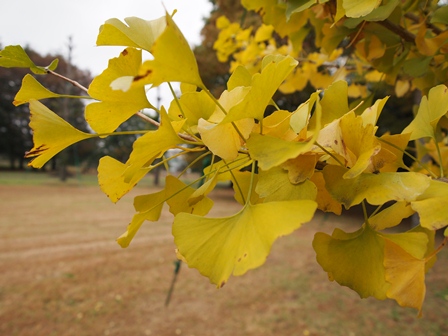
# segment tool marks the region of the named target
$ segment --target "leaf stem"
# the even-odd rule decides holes
[[[197,162],[201,160],[212,152],[208,151],[202,154],[191,162],[178,176],[178,178],[179,178],[192,166]]]
[[[434,141],[438,155],[439,161],[440,174],[440,178],[444,178],[444,172],[443,161],[441,152],[440,147],[437,140],[435,138]]]
[[[52,70],[46,69],[47,73],[62,79],[68,82],[74,86],[78,88],[87,93],[88,93],[88,89],[82,85],[78,82],[71,79],[60,74],[55,72]]]
[[[270,103],[275,107],[278,112],[280,109],[279,107],[273,99],[271,99]]]
[[[323,151],[328,155],[332,157],[335,161],[343,167],[345,167],[345,165],[334,155],[327,150],[321,145],[317,142],[314,143]]]
[[[255,176],[256,162],[258,162],[254,160],[252,163],[251,176],[251,177],[248,194],[247,201],[249,203],[252,196],[254,182]]]
[[[128,135],[136,135],[145,134],[150,131],[144,130],[136,130],[134,131],[123,131],[107,133],[103,133],[95,134],[96,136],[103,137],[111,136]]]
[[[423,260],[425,260],[425,262],[427,262],[438,254],[448,243],[448,237],[445,237],[444,239],[437,249],[435,250]]]
[[[364,199],[361,203],[362,205],[364,220],[367,226],[368,225],[370,228],[369,217],[367,211],[366,204],[365,200]]]
[[[381,138],[377,137],[378,140],[398,150],[409,157],[424,169],[428,171],[428,172],[433,178],[437,179],[439,177],[434,173],[424,164],[417,158],[405,150],[390,142]]]
[[[186,118],[181,105],[177,96],[170,82],[167,82],[168,85],[172,95],[179,109],[181,114],[184,119]]]

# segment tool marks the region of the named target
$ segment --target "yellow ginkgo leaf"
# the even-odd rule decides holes
[[[138,212],[133,217],[132,221],[128,226],[126,232],[116,239],[118,243],[122,248],[128,247],[130,243],[145,220],[152,221],[157,221],[160,217],[164,202],[166,198],[165,190],[163,190],[152,194],[144,195],[137,196],[134,200],[134,206]]]
[[[179,82],[192,84],[201,88],[205,87],[200,77],[196,59],[187,41],[168,13],[165,15],[166,25],[164,30],[157,38],[151,47],[150,51],[155,59],[146,61],[142,64],[136,76],[130,81],[126,81],[119,87],[126,92],[131,87],[140,87],[149,84],[157,86],[165,82]]]
[[[234,197],[237,202],[243,205],[245,205],[248,201],[252,204],[256,204],[262,201],[262,200],[256,191],[255,188],[258,183],[258,174],[252,175],[252,173],[248,171],[231,171],[231,176],[230,180],[232,183],[232,187],[234,190]],[[247,200],[248,195],[250,195],[250,199]],[[252,190],[249,189],[252,185]]]
[[[95,134],[89,134],[76,129],[37,100],[30,100],[30,110],[31,114],[30,121],[30,126],[33,131],[33,140],[34,146],[24,157],[31,158],[35,157],[28,165],[36,168],[40,168],[49,160],[54,156],[67,147],[79,141],[98,136]]]
[[[372,158],[380,151],[381,147],[375,136],[376,127],[369,123],[364,126],[364,119],[360,116],[358,116],[352,111],[326,125],[319,133],[317,143],[323,147],[330,148],[336,154],[342,156],[345,160],[345,165],[350,168],[344,176],[344,178],[353,178],[357,176],[367,169],[371,164]]]
[[[253,159],[258,161],[259,167],[264,170],[268,170],[272,168],[280,165],[287,161],[307,152],[311,149],[314,143],[313,141],[304,142],[286,141],[275,137],[253,133],[247,141],[247,145],[250,154]]]
[[[254,75],[250,85],[250,90],[241,102],[230,109],[224,120],[226,122],[236,121],[245,118],[251,118],[259,120],[263,119],[266,107],[271,100],[274,94],[285,79],[293,70],[297,66],[298,62],[290,56],[283,56],[279,55],[275,56],[266,56],[263,62],[264,66],[261,72]]]
[[[173,226],[173,233],[176,246],[187,262],[188,266],[196,269],[218,287],[222,287],[232,274],[236,276],[244,274],[249,270],[258,267],[264,263],[273,243],[278,237],[289,234],[311,219],[316,209],[316,203],[308,200],[275,202],[254,205],[248,204],[238,213],[230,217],[220,218],[206,218],[185,213],[178,214],[175,218]]]
[[[346,160],[346,165],[351,168],[344,176],[344,178],[354,178],[363,172],[371,163],[371,158],[380,151],[381,146],[375,136],[376,127],[371,124],[364,125],[363,117],[355,116],[354,112],[349,112],[340,119],[340,126],[345,152],[337,154],[343,155]]]
[[[127,167],[126,165],[115,159],[109,156],[105,156],[100,159],[98,167],[98,180],[101,190],[108,196],[111,201],[115,203],[135,186],[139,180],[145,176],[149,172],[149,168],[140,170],[134,175],[132,179],[127,182],[124,181],[124,173]]]
[[[446,31],[442,32],[431,38],[427,36],[428,29],[425,24],[421,24],[419,30],[415,39],[415,42],[419,52],[423,55],[428,56],[432,56],[437,53],[437,52],[442,46],[446,45],[448,38],[448,32]]]
[[[391,298],[397,301],[401,306],[414,308],[419,311],[419,316],[421,316],[421,311],[426,292],[425,277],[425,260],[416,257],[407,252],[397,244],[388,239],[385,239],[384,265],[386,269],[385,278],[390,285],[387,291],[387,297]]]
[[[410,172],[396,173],[385,173],[375,174],[363,173],[352,179],[344,179],[347,169],[339,166],[327,165],[323,171],[327,189],[334,198],[344,205],[346,209],[362,202],[365,198],[369,204],[380,205],[392,200],[409,202],[414,201],[430,186],[430,178],[422,174]]]
[[[289,160],[282,164],[282,168],[288,171],[288,175],[290,182],[294,184],[301,183],[310,178],[314,173],[318,157],[316,154],[304,154],[297,157],[293,159]]]
[[[303,154],[311,150],[320,132],[322,111],[318,99],[315,105],[315,112],[314,116],[315,124],[312,137],[304,142],[288,141],[274,137],[256,133],[252,133],[246,144],[249,150],[249,154],[253,159],[258,161],[259,167],[264,170],[268,170],[281,164],[290,159],[296,158],[298,155]]]
[[[270,25],[268,25],[262,24],[257,30],[256,34],[255,35],[255,41],[258,42],[262,42],[270,39],[274,30],[274,27]]]
[[[31,75],[27,73],[22,80],[22,84],[20,89],[17,93],[14,99],[13,104],[16,106],[29,102],[31,100],[40,100],[48,98],[54,98],[61,97],[61,95],[55,93],[47,89],[43,86]]]
[[[233,72],[230,77],[227,83],[227,87],[228,91],[230,91],[239,86],[249,86],[251,85],[252,77],[251,73],[248,71],[246,67],[242,66],[238,66]]]
[[[99,46],[104,45],[134,47],[143,49],[150,51],[154,42],[164,30],[166,26],[165,16],[154,20],[147,21],[136,17],[129,17],[124,19],[125,23],[115,18],[107,20],[100,28],[100,31],[96,43]]]
[[[234,122],[226,122],[224,113],[218,106],[215,111],[208,120],[203,119],[199,119],[197,128],[205,145],[216,155],[225,160],[233,160],[238,156],[238,152],[251,132],[255,123],[253,119],[248,118],[244,118]],[[225,109],[236,104],[246,96],[248,92],[248,88],[242,87],[237,87],[230,91],[224,91],[219,99],[220,105]]]
[[[181,97],[172,101],[169,108],[168,113],[172,120],[181,120],[185,119],[185,123],[190,129],[192,133],[197,133],[197,125],[200,118],[208,119],[214,111],[216,106],[214,102],[210,98],[204,90],[200,92],[191,92],[183,93]]]
[[[374,104],[374,105],[371,106],[365,109],[361,115],[363,121],[363,125],[365,128],[368,124],[375,125],[376,125],[382,111],[382,110],[386,103],[388,99],[388,97],[384,97],[386,98],[376,100]]]
[[[384,141],[381,141],[381,149],[376,155],[371,158],[372,172],[395,172],[399,168],[404,168],[405,166],[403,159],[403,154],[409,141],[410,134],[408,133],[406,134],[393,134],[395,135],[385,134],[379,138]]]
[[[219,180],[219,171],[217,170],[212,176],[197,189],[189,196],[188,201],[188,205],[193,206],[209,194],[215,187]]]
[[[331,85],[324,91],[323,96],[321,103],[323,113],[322,114],[322,124],[324,125],[328,124],[334,120],[340,118],[349,111],[348,100],[347,98],[348,94],[348,86],[346,81],[337,81]]]
[[[369,224],[378,231],[393,227],[401,223],[404,218],[407,218],[414,214],[415,212],[410,205],[410,203],[404,201],[400,201],[395,203],[388,207],[369,219]]]
[[[382,43],[382,41],[376,36],[372,34],[368,34],[366,38],[358,42],[356,46],[357,53],[368,61],[371,62],[378,58],[384,56],[386,49],[386,45]]]
[[[316,200],[317,188],[310,180],[304,180],[299,183],[291,183],[289,176],[287,171],[280,167],[274,167],[266,171],[260,171],[257,185],[255,190],[264,200],[264,202],[295,200],[307,199],[312,200]]]
[[[432,230],[440,229],[448,225],[448,184],[442,181],[432,180],[431,179],[429,188],[414,201],[411,203],[412,209],[418,212],[421,226]]]
[[[385,279],[385,270],[383,265],[384,255],[384,239],[366,225],[354,233],[346,233],[336,228],[331,236],[320,232],[316,233],[313,242],[313,247],[316,252],[316,257],[318,262],[327,273],[330,279],[334,280],[343,286],[347,286],[357,292],[361,298],[372,296],[378,299],[385,299],[388,285]]]
[[[315,172],[311,178],[311,182],[316,186],[317,190],[316,202],[318,203],[318,209],[325,212],[332,212],[338,215],[342,214],[342,206],[339,202],[334,199],[328,191],[325,186],[325,181],[322,172]]]
[[[124,181],[128,182],[133,179],[135,174],[138,174],[139,170],[149,167],[154,160],[170,148],[173,148],[185,142],[179,137],[177,133],[182,125],[176,123],[177,129],[174,128],[163,106],[160,113],[161,122],[159,128],[154,131],[150,131],[140,137],[134,142],[132,151],[129,158],[126,163],[127,168],[124,174]]]
[[[150,108],[151,104],[148,102],[144,88],[137,88],[124,92],[120,90],[112,90],[111,83],[116,79],[123,76],[132,76],[136,75],[141,63],[141,51],[133,48],[127,48],[122,52],[118,58],[114,58],[109,61],[108,68],[100,75],[95,78],[90,85],[88,91],[90,96],[100,101],[88,104],[85,111],[86,119],[90,126],[98,133],[109,133],[114,131],[119,125],[144,108]]]
[[[408,80],[397,80],[395,84],[395,93],[397,97],[402,97],[407,93],[408,93],[411,87],[411,82]]]
[[[297,135],[290,126],[290,120],[293,114],[291,112],[283,110],[277,110],[265,118],[264,117],[262,125],[259,123],[255,125],[253,132],[272,136],[286,140],[292,140],[297,137]]]
[[[416,116],[410,124],[403,130],[402,134],[411,133],[410,140],[428,137],[435,139],[435,132],[438,122],[448,111],[448,88],[444,85],[439,85],[432,88],[429,92],[428,97],[423,96]]]
[[[193,195],[195,191],[195,189],[187,185],[175,177],[170,175],[167,175],[165,183],[165,193],[166,201],[169,206],[169,209],[172,214],[175,215],[182,213],[194,214],[200,216],[204,216],[209,212],[213,205],[213,201],[209,198],[205,196],[195,202],[191,203],[189,201]]]

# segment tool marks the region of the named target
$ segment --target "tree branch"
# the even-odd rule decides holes
[[[416,36],[401,26],[394,23],[389,20],[385,20],[383,21],[378,21],[377,23],[381,25],[387,29],[401,37],[401,38],[407,42],[409,42],[415,44],[415,40]]]
[[[435,34],[439,35],[440,34],[444,32],[439,28],[431,23],[426,21],[425,23],[428,28],[432,30]],[[409,19],[415,23],[420,23],[420,21],[419,17],[411,13],[407,13],[406,12],[405,17]]]

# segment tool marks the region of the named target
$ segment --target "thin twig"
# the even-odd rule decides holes
[[[88,89],[82,85],[78,82],[71,79],[53,71],[47,69],[47,73],[48,73],[64,80],[68,82],[78,88],[87,93],[88,93]]]

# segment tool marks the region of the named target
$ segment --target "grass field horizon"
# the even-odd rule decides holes
[[[427,292],[422,318],[418,319],[416,310],[401,308],[391,300],[362,299],[353,291],[328,280],[327,276],[317,263],[311,244],[315,231],[331,232],[336,227],[352,232],[359,224],[359,217],[340,217],[318,214],[315,219],[289,236],[280,238],[275,244],[265,265],[240,277],[234,277],[219,291],[195,270],[183,264],[169,306],[165,307],[165,300],[173,277],[175,254],[171,228],[172,217],[165,208],[160,222],[144,224],[129,248],[121,249],[114,240],[124,232],[134,213],[132,204],[134,195],[156,191],[150,178],[116,204],[111,203],[98,187],[95,175],[75,176],[64,183],[44,173],[0,171],[0,226],[2,233],[0,241],[0,335],[14,336],[41,335],[183,335],[192,336],[247,335],[252,336],[283,335],[436,335],[448,335],[448,297],[448,251],[443,249],[435,266],[427,275]],[[220,188],[212,194],[216,206],[210,216],[227,216],[240,209],[232,199],[232,191],[227,188]]]

